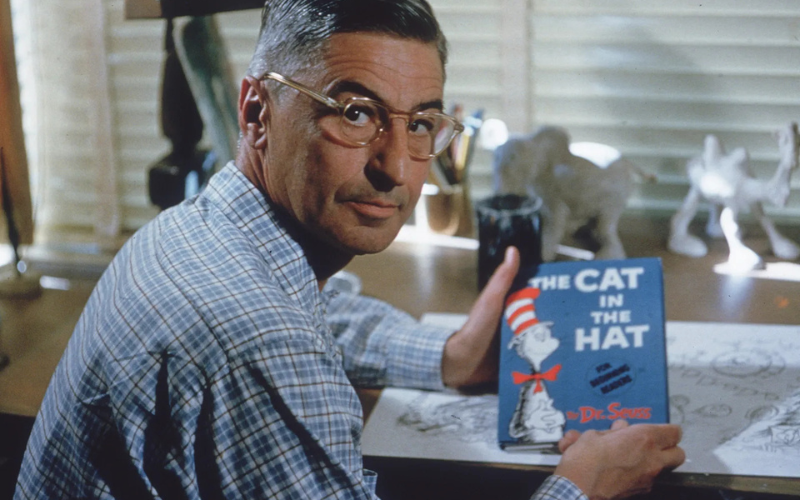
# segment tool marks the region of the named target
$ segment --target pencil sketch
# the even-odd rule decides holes
[[[713,360],[712,365],[718,374],[741,378],[755,377],[760,378],[769,378],[780,374],[785,367],[785,362],[778,350],[770,352],[762,349],[750,349],[742,350],[740,345],[732,350],[721,354]]]
[[[498,416],[497,400],[493,397],[479,396],[463,396],[450,400],[442,401],[428,393],[423,393],[412,400],[407,409],[398,419],[398,424],[418,432],[431,436],[447,437],[464,442],[483,442],[496,445],[497,439],[496,427]]]
[[[670,411],[670,423],[682,425],[685,419],[685,413],[684,408],[690,403],[690,399],[684,395],[673,395],[669,397]]]
[[[800,326],[667,322],[671,422],[681,425],[684,433],[681,444],[690,459],[676,472],[765,476],[800,477]],[[425,392],[407,389],[386,389],[364,428],[363,447],[365,455],[499,463],[558,464],[559,456],[528,452],[505,452],[497,444],[497,395],[470,396],[454,393]]]
[[[800,459],[800,393],[796,393],[792,399],[784,404],[763,408],[759,419],[755,420],[733,439],[725,443],[727,449],[742,453],[764,452],[796,460]]]
[[[800,466],[788,466],[788,458],[800,465],[800,330],[796,327],[767,327],[763,325],[727,325],[718,332],[708,328],[701,330],[701,324],[685,323],[678,329],[668,327],[668,350],[672,421],[681,425],[684,431],[683,445],[692,461],[679,469],[683,471],[728,473],[742,469],[754,474],[785,475],[800,475]],[[704,456],[702,468],[696,465],[698,456]]]
[[[434,392],[386,387],[367,421],[362,438],[362,449],[365,456],[409,457],[438,460],[449,460],[490,463],[507,463],[556,466],[561,455],[532,453],[510,453],[501,449],[498,443],[498,399],[496,394],[466,395],[452,391]]]
[[[730,405],[724,404],[708,404],[710,405],[705,405],[692,412],[706,418],[717,418],[729,416],[733,411]]]

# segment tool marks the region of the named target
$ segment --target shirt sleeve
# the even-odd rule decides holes
[[[588,497],[571,481],[564,477],[556,475],[550,475],[544,482],[535,493],[531,500],[588,500]]]
[[[232,403],[237,402],[228,426],[218,426],[220,430],[236,434],[229,447],[219,438],[216,443],[218,450],[235,449],[237,453],[227,456],[227,470],[235,471],[241,468],[238,464],[253,464],[254,473],[230,480],[230,485],[255,484],[252,490],[226,494],[227,498],[256,498],[255,492],[267,490],[262,496],[269,498],[374,498],[375,474],[363,469],[360,446],[361,408],[356,395],[340,366],[327,354],[325,345],[295,333],[290,340],[269,343],[234,374],[242,390],[235,390]]]
[[[409,387],[431,390],[443,390],[444,386],[441,377],[441,364],[445,341],[455,332],[450,329],[423,324],[408,314],[378,299],[345,292],[327,291],[325,295],[326,309],[326,320],[343,355],[345,369],[353,385],[380,387],[386,386]]]

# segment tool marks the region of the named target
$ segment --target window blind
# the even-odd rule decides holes
[[[566,126],[574,140],[606,143],[620,149],[622,154],[660,178],[657,184],[640,185],[628,206],[654,210],[675,211],[690,188],[685,172],[686,159],[701,153],[705,134],[717,134],[729,151],[740,146],[748,149],[754,176],[768,179],[778,166],[778,148],[772,132],[790,121],[800,121],[800,4],[789,0],[768,0],[757,2],[738,0],[693,1],[617,0],[598,2],[575,0],[536,0],[530,13],[532,98],[530,112],[535,122]],[[767,206],[767,211],[788,219],[800,217],[799,175],[792,180],[795,189],[785,209]]]
[[[743,145],[749,151],[755,176],[766,178],[774,171],[779,154],[771,132],[791,120],[800,120],[800,4],[793,0],[720,0],[699,2],[642,0],[432,0],[432,4],[452,47],[444,98],[448,104],[461,103],[467,113],[483,108],[485,118],[504,119],[512,132],[527,132],[544,123],[565,126],[574,140],[602,142],[618,148],[627,157],[660,178],[657,184],[640,185],[628,206],[668,213],[677,209],[689,189],[684,167],[687,158],[700,153],[705,134],[716,133],[729,150]],[[26,19],[16,20],[30,41],[31,70],[19,76],[25,93],[24,114],[35,117],[36,127],[25,127],[36,154],[31,155],[37,241],[79,241],[96,246],[123,238],[157,214],[147,195],[147,168],[170,150],[159,129],[159,100],[165,24],[164,20],[125,20],[123,0],[27,0]],[[218,15],[217,22],[228,49],[235,79],[243,75],[253,49],[259,22],[259,11],[251,10]],[[491,153],[477,149],[471,171],[471,191],[476,199],[490,192]],[[787,208],[768,207],[768,211],[787,220],[800,216],[800,176],[796,176]]]

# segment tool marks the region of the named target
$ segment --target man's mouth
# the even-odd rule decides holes
[[[355,200],[347,201],[346,204],[356,212],[363,216],[374,219],[387,219],[396,214],[399,209],[399,205],[388,201],[376,199],[374,200]]]

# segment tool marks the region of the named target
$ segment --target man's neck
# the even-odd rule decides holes
[[[298,222],[272,201],[265,189],[265,183],[263,177],[263,169],[253,167],[264,160],[254,150],[247,148],[242,148],[236,161],[237,166],[240,170],[261,193],[279,216],[284,226],[291,236],[301,247],[318,281],[320,290],[323,288],[328,278],[345,267],[352,260],[353,255],[313,236]]]
[[[315,274],[321,290],[330,277],[344,268],[353,258],[352,254],[346,253],[327,244],[311,236],[301,229],[297,235],[293,235],[302,248],[309,263]]]

